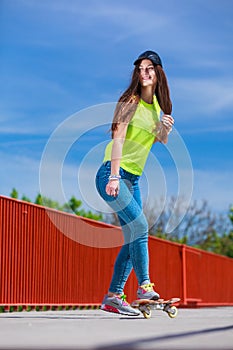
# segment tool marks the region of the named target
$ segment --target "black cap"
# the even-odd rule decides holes
[[[154,65],[160,65],[162,68],[162,62],[159,56],[156,52],[152,51],[146,51],[139,55],[139,56],[135,62],[134,61],[134,65],[137,65],[140,61],[144,59],[148,59],[151,60]]]

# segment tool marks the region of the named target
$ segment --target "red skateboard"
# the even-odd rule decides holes
[[[131,307],[139,309],[142,313],[145,318],[149,319],[151,317],[152,311],[150,310],[161,310],[166,312],[170,318],[174,318],[176,317],[178,312],[177,307],[172,304],[179,302],[181,298],[172,298],[168,300],[161,299],[155,300],[142,299],[138,299],[134,301],[131,303]]]

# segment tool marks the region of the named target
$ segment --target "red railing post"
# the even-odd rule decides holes
[[[187,283],[186,266],[186,246],[184,245],[182,245],[181,250],[182,268],[182,282],[183,300],[183,304],[186,305],[187,305]]]

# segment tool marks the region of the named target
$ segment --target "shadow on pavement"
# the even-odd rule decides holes
[[[120,349],[127,349],[134,350],[138,349],[143,348],[143,346],[147,349],[149,349],[151,343],[151,348],[155,349],[156,343],[157,342],[165,341],[175,339],[193,336],[197,335],[208,334],[219,332],[221,332],[228,331],[233,329],[233,325],[228,326],[214,328],[210,328],[202,330],[192,331],[173,334],[169,334],[157,337],[151,337],[133,341],[125,342],[118,343],[113,345],[111,344],[103,346],[97,347],[96,346],[95,350],[105,350],[109,349],[113,350]],[[201,345],[200,343],[200,347],[201,349]]]

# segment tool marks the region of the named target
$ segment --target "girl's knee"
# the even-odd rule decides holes
[[[148,223],[146,218],[143,212],[137,219],[136,222],[136,224],[139,228],[140,226],[140,231],[143,232],[148,232]]]
[[[141,236],[148,235],[148,223],[144,215],[145,214],[141,215],[132,222],[131,221],[132,226],[131,228],[134,233],[138,236]]]

